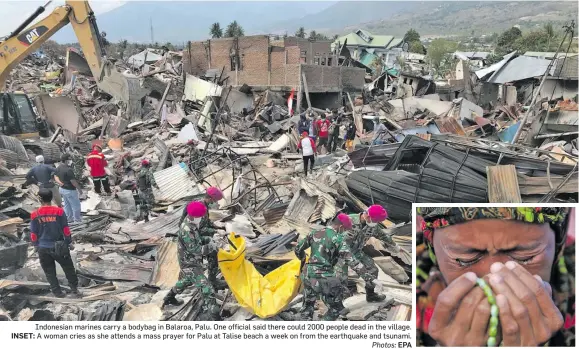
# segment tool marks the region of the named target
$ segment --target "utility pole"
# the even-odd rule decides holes
[[[155,41],[154,40],[154,34],[153,30],[152,17],[150,17],[150,29],[151,43],[152,45]]]

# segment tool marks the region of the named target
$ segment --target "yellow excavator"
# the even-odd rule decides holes
[[[60,29],[70,23],[75,33],[85,58],[100,90],[125,103],[128,112],[134,111],[143,95],[139,87],[138,79],[126,77],[116,70],[113,64],[107,60],[102,38],[98,29],[94,14],[87,1],[66,1],[65,5],[55,8],[51,14],[34,24],[30,25],[46,8],[52,1],[48,1],[45,5],[40,7],[15,30],[5,38],[0,38],[0,133],[21,138],[35,137],[44,130],[46,124],[37,116],[30,100],[26,94],[19,92],[4,92],[6,82],[11,70],[30,54],[36,51],[45,42]]]

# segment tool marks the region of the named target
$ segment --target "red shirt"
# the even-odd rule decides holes
[[[318,136],[322,138],[327,138],[329,135],[329,131],[330,121],[326,119],[321,119],[316,121],[316,126],[318,130]]]
[[[102,177],[106,176],[105,166],[107,166],[107,162],[104,155],[96,150],[93,150],[87,157],[86,161],[90,168],[90,173],[92,177]]]

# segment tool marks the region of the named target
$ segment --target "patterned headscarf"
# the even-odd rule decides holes
[[[546,207],[428,207],[426,208],[417,208],[417,213],[423,218],[422,227],[422,232],[427,246],[432,253],[434,253],[432,246],[434,231],[437,229],[478,219],[490,219],[513,220],[533,224],[541,224],[548,223],[555,233],[556,250],[557,254],[560,252],[566,240],[566,228],[567,218],[570,208]]]
[[[513,220],[531,224],[543,224],[548,223],[555,234],[556,256],[554,263],[551,284],[556,295],[555,300],[559,308],[565,317],[565,326],[558,341],[558,346],[567,346],[574,337],[574,319],[572,325],[570,319],[574,317],[574,246],[565,247],[567,236],[567,226],[570,208],[546,207],[495,207],[491,208],[469,207],[425,207],[417,209],[417,213],[422,219],[421,225],[422,233],[418,235],[418,241],[423,240],[426,248],[422,257],[417,257],[417,268],[416,275],[418,287],[428,279],[431,270],[437,263],[433,245],[433,238],[436,229],[480,219],[490,219]],[[418,307],[417,320],[428,322],[433,309],[424,306],[429,303],[427,295],[417,289],[417,301]],[[429,340],[422,331],[423,324],[417,323],[417,333],[419,342],[428,342]]]

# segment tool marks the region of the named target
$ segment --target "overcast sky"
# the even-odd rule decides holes
[[[14,1],[0,0],[0,37],[8,35],[12,31],[40,6],[43,6],[48,1],[36,1],[20,0]],[[92,0],[89,2],[98,19],[98,15],[104,13],[122,5],[127,1],[96,0]],[[63,0],[54,0],[40,17],[43,18],[52,12],[52,10],[56,7],[64,5],[65,1]],[[39,20],[41,18],[37,18],[33,23]]]

